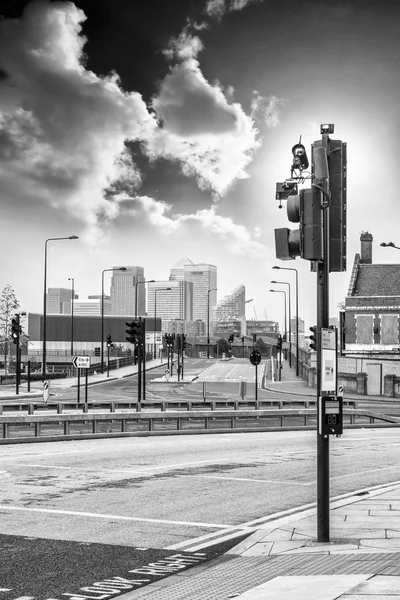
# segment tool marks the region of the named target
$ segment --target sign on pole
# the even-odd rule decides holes
[[[321,328],[321,395],[327,394],[336,395],[337,375],[337,366],[336,331],[333,329]]]
[[[43,383],[43,401],[46,402],[48,401],[50,392],[50,381],[46,380]]]
[[[74,356],[72,362],[73,366],[77,368],[88,369],[90,366],[90,356]]]
[[[257,350],[253,350],[250,354],[249,358],[252,365],[256,366],[256,365],[260,364],[261,360],[261,355],[259,351]]]

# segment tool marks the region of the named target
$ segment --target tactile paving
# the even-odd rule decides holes
[[[227,600],[252,588],[280,575],[322,575],[339,574],[344,575],[364,573],[379,574],[397,574],[400,570],[400,553],[392,553],[383,555],[379,553],[363,554],[359,553],[349,554],[343,554],[321,555],[299,554],[287,556],[277,555],[270,557],[261,556],[255,557],[239,557],[212,567],[192,576],[186,576],[168,586],[151,591],[148,589],[145,595],[146,600],[209,600],[214,597],[220,600]]]

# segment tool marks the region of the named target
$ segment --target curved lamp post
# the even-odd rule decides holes
[[[207,305],[207,358],[209,358],[209,354],[210,336],[210,308],[210,292],[215,291],[218,289],[216,288],[212,288],[214,289],[209,289],[207,292],[207,300],[208,298]]]
[[[289,367],[291,367],[291,293],[290,284],[289,282],[277,281],[272,281],[269,283],[275,284],[279,284],[288,285],[289,289],[288,313],[289,319]]]
[[[119,267],[114,268],[104,269],[102,272],[102,277],[101,300],[101,372],[103,375],[104,369],[104,273],[112,271],[127,271],[126,267]]]
[[[380,245],[380,246],[385,247],[392,247],[400,250],[400,247],[396,246],[393,242],[389,242],[389,243],[382,242]]]
[[[157,292],[160,291],[171,291],[172,288],[168,287],[169,288],[158,288],[154,290],[155,297],[154,304],[154,359],[156,359],[157,358],[156,353],[156,317],[157,311],[156,313],[157,301]]]
[[[141,284],[149,283],[153,283],[156,281],[154,280],[144,280],[140,281],[137,281],[135,284],[135,320],[137,320],[138,314],[137,305],[138,297],[138,285]]]
[[[47,244],[49,241],[64,240],[71,240],[80,239],[75,235],[71,235],[73,236],[50,238],[46,239],[45,244],[44,271],[44,282],[43,305],[43,337],[42,360],[42,380],[44,381],[46,378],[46,363],[47,329],[47,301],[46,297],[47,277]]]
[[[296,301],[296,376],[299,376],[299,315],[298,304],[299,300],[298,279],[298,273],[297,269],[293,268],[286,268],[278,266],[274,266],[271,268],[276,269],[294,271],[296,275],[296,285],[295,289]]]
[[[282,293],[285,295],[284,310],[284,315],[285,315],[284,319],[285,319],[284,323],[285,335],[285,340],[287,337],[287,321],[286,302],[286,292],[282,290],[279,290],[271,289],[268,291],[275,293]]]
[[[74,286],[74,278],[68,278],[68,281],[71,281],[71,334],[71,356],[75,355],[74,354],[74,297],[75,293]]]

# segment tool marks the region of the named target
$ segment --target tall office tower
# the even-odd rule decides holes
[[[193,265],[194,263],[186,256],[182,258],[170,269],[170,275],[169,279],[172,280],[183,280],[184,278],[184,266],[187,265]]]
[[[187,321],[192,321],[193,311],[193,284],[189,282],[181,280],[171,280],[167,281],[160,281],[148,284],[147,303],[147,313],[150,318],[155,316],[164,320],[172,320],[177,319]]]
[[[110,295],[113,315],[119,315],[134,316],[136,313],[138,316],[145,315],[146,310],[145,299],[146,295],[144,283],[136,286],[137,282],[144,281],[144,271],[143,267],[135,266],[128,266],[126,271],[112,271],[111,286]],[[138,302],[137,311],[135,309],[135,303],[136,287],[137,289],[137,298]],[[121,267],[114,267],[115,270]]]
[[[213,321],[239,320],[245,317],[245,285],[241,285],[236,287],[233,291],[218,302],[213,308]]]
[[[101,298],[93,298],[87,299],[74,300],[74,316],[94,316],[101,315]],[[110,300],[104,299],[104,315],[111,315],[111,304]]]
[[[208,318],[212,319],[212,307],[216,304],[217,292],[217,266],[202,263],[198,264],[184,264],[184,280],[193,283],[193,321],[200,319],[206,323]]]
[[[48,291],[46,295],[46,314],[64,314],[65,309],[68,315],[68,309],[66,309],[66,305],[71,306],[71,289],[65,288],[48,288]]]

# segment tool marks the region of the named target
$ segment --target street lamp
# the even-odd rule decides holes
[[[210,303],[210,292],[215,291],[218,289],[216,288],[212,288],[214,289],[209,289],[207,293],[208,294],[207,311],[207,358],[209,358],[209,354],[210,336],[210,317],[209,313]]]
[[[380,246],[385,247],[392,247],[400,250],[400,247],[396,246],[393,242],[389,242],[389,243],[382,242],[380,245]]]
[[[104,369],[104,273],[112,271],[127,271],[126,267],[117,267],[113,268],[105,269],[102,272],[102,278],[101,301],[101,372],[103,375]]]
[[[287,322],[286,303],[286,292],[282,290],[279,290],[271,289],[268,291],[275,293],[282,293],[285,295],[284,312],[285,318],[284,316],[285,322],[284,320],[285,337],[285,341],[287,337]]]
[[[74,288],[74,278],[68,278],[68,281],[71,281],[71,333],[71,356],[73,356],[74,352],[74,342],[73,344],[74,336],[74,297],[75,293]]]
[[[137,281],[135,284],[135,320],[137,320],[138,312],[137,308],[138,298],[137,299],[138,291],[138,285],[141,284],[149,283],[153,283],[156,281],[154,280],[146,280],[148,281],[143,280],[141,281]]]
[[[171,291],[170,287],[166,288],[158,288],[154,290],[155,297],[154,304],[154,359],[156,359],[156,316],[157,296],[157,292],[160,291]]]
[[[296,275],[296,286],[295,290],[296,296],[296,376],[299,376],[299,315],[298,304],[299,300],[298,279],[298,273],[297,269],[293,268],[285,268],[278,266],[274,266],[271,268],[276,269],[294,271]]]
[[[289,289],[289,299],[288,303],[289,313],[289,367],[291,367],[291,315],[291,293],[290,284],[289,282],[277,281],[272,281],[269,283],[275,284],[279,284],[288,285]]]
[[[44,270],[44,277],[43,310],[43,338],[42,361],[42,380],[44,381],[46,377],[46,353],[47,331],[47,301],[46,297],[47,277],[47,244],[49,241],[64,240],[71,240],[80,239],[75,235],[66,237],[48,238],[45,242]]]

